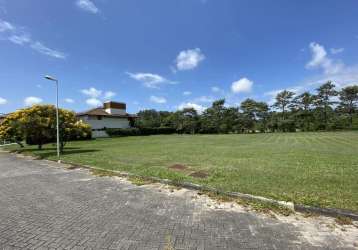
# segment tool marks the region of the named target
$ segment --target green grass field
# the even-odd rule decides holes
[[[69,162],[96,166],[107,169],[120,170],[146,176],[155,176],[180,181],[184,180],[209,186],[228,191],[236,191],[304,204],[317,206],[341,208],[358,211],[358,132],[322,132],[320,133],[293,133],[206,135],[166,135],[101,139],[68,143],[62,159]],[[24,150],[45,158],[56,159],[55,149],[54,145],[48,145],[40,152],[34,147],[28,147]],[[192,177],[190,174],[199,170],[199,176],[208,173],[207,178]],[[184,165],[185,169],[174,169],[168,168],[175,164]]]

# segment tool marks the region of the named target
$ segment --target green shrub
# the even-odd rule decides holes
[[[118,136],[130,136],[149,135],[169,134],[177,133],[175,132],[177,131],[173,128],[167,127],[161,127],[157,128],[110,128],[106,128],[106,132],[109,136],[113,137]]]
[[[176,129],[169,127],[159,127],[155,128],[140,128],[140,131],[141,135],[150,135],[167,134],[171,134],[176,133]]]
[[[106,128],[106,132],[109,136],[113,137],[118,136],[136,136],[140,135],[140,132],[138,128]]]

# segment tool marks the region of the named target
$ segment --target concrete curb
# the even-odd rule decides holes
[[[70,165],[74,167],[97,170],[114,173],[120,177],[135,177],[160,183],[170,185],[186,188],[192,190],[203,191],[207,191],[212,192],[218,194],[249,201],[255,201],[262,202],[268,204],[275,205],[283,207],[292,211],[309,213],[313,213],[330,217],[347,217],[353,220],[358,221],[358,214],[354,212],[349,210],[330,208],[325,208],[315,207],[299,204],[295,204],[292,202],[281,201],[254,195],[247,194],[236,192],[228,192],[205,186],[197,184],[185,182],[181,182],[158,178],[159,177],[148,177],[114,170],[110,170],[92,166],[86,165],[81,165],[69,162],[61,161],[62,164]],[[57,163],[57,161],[44,159],[48,161]],[[34,159],[37,157],[28,156]],[[1,150],[4,152],[9,152],[7,151]]]
[[[135,177],[160,183],[168,185],[171,185],[189,189],[192,190],[203,191],[207,191],[218,194],[250,201],[257,201],[286,208],[294,212],[294,203],[292,202],[280,201],[259,196],[249,195],[251,194],[245,194],[237,192],[228,192],[209,187],[197,184],[186,182],[182,182],[174,181],[167,179],[163,179],[156,177],[146,176],[142,176],[125,172],[118,171],[114,170],[110,170],[92,166],[86,165],[81,165],[62,161],[61,163],[81,168],[97,170],[114,173],[120,177]]]
[[[323,215],[331,217],[348,217],[352,219],[353,220],[358,221],[358,214],[354,213],[353,211],[340,209],[328,208],[313,207],[299,204],[294,204],[294,210],[298,212],[314,213]]]
[[[193,183],[172,181],[167,179],[163,179],[155,177],[147,177],[119,171],[105,169],[86,165],[83,166],[70,163],[63,163],[75,166],[109,172],[111,172],[123,177],[136,177],[157,182],[164,184],[176,186],[192,190],[203,191],[207,191],[235,198],[239,198],[243,200],[251,201],[255,201],[262,202],[267,204],[280,206],[292,211],[309,213],[313,213],[330,217],[348,217],[352,219],[358,221],[358,214],[354,213],[353,211],[340,209],[328,208],[313,207],[305,205],[297,204],[291,202],[276,200],[264,197],[241,193],[239,192],[228,192],[205,186]]]

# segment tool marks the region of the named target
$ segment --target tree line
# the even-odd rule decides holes
[[[274,104],[270,106],[266,102],[256,101],[249,98],[243,101],[239,107],[225,107],[225,99],[221,99],[213,102],[211,106],[205,110],[200,115],[194,108],[187,108],[175,112],[150,110],[143,110],[138,113],[139,118],[135,121],[135,126],[139,128],[171,128],[179,133],[239,133],[262,132],[283,132],[306,131],[334,130],[345,129],[358,129],[358,85],[347,86],[339,91],[337,91],[334,84],[330,81],[318,87],[314,94],[307,91],[301,94],[297,94],[288,90],[283,90],[276,95]]]

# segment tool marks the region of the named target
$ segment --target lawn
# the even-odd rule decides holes
[[[358,132],[321,132],[319,133],[292,133],[205,135],[165,135],[134,137],[128,137],[72,142],[67,144],[62,160],[70,162],[95,166],[107,169],[120,170],[146,176],[155,176],[180,181],[184,180],[209,186],[228,191],[235,191],[257,195],[309,205],[340,208],[358,211]],[[55,145],[46,145],[43,150],[39,151],[34,147],[26,147],[25,151],[45,158],[56,159]],[[169,168],[176,164],[175,168]]]

